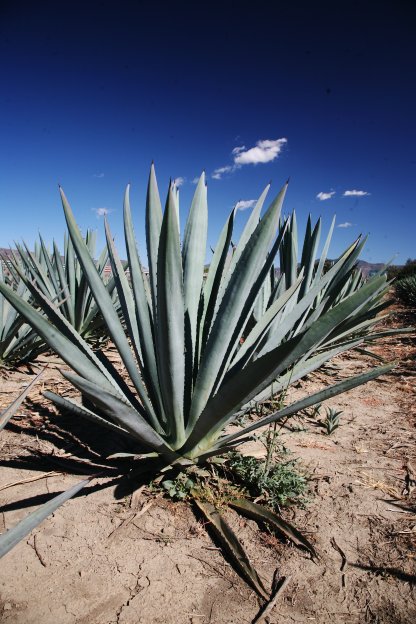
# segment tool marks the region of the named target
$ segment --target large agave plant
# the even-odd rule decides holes
[[[32,287],[32,293],[43,312],[38,311],[4,284],[0,284],[0,291],[74,371],[63,375],[97,408],[89,411],[74,402],[49,394],[51,399],[75,413],[123,430],[170,462],[180,459],[199,461],[224,450],[247,434],[245,429],[231,436],[223,433],[238,412],[272,385],[275,390],[287,386],[288,379],[298,379],[335,355],[361,342],[360,331],[375,322],[368,314],[386,291],[386,278],[382,275],[371,279],[332,307],[328,307],[328,291],[334,299],[350,275],[362,246],[361,238],[355,241],[324,275],[319,269],[311,281],[309,264],[315,264],[313,255],[299,276],[292,276],[250,330],[246,331],[257,299],[273,265],[287,231],[279,222],[286,184],[260,219],[268,187],[261,195],[232,254],[230,248],[235,212],[231,212],[221,233],[205,281],[204,276],[208,220],[207,191],[204,175],[199,180],[186,224],[182,246],[178,226],[177,190],[171,184],[163,214],[153,166],[147,192],[146,219],[149,277],[144,273],[135,241],[127,187],[124,203],[125,236],[131,282],[130,286],[114,245],[109,226],[105,225],[109,255],[127,332],[127,336],[107,287],[75,222],[72,211],[62,190],[61,195],[71,241],[84,275],[131,381],[132,390],[102,359],[97,357],[57,306]],[[324,396],[330,396],[377,376],[381,371],[377,369],[324,391]],[[280,324],[269,331],[277,317]],[[254,427],[266,424],[260,419]]]
[[[44,394],[58,406],[135,441],[139,452],[145,447],[160,459],[159,466],[200,464],[229,450],[248,438],[254,430],[377,377],[392,367],[383,366],[319,391],[231,433],[227,428],[251,402],[261,400],[293,383],[336,355],[359,344],[376,321],[375,314],[384,306],[380,302],[387,288],[385,275],[376,276],[339,299],[351,275],[363,242],[359,237],[325,273],[315,266],[316,243],[307,242],[315,251],[303,254],[302,268],[288,276],[289,261],[284,257],[282,278],[269,292],[266,305],[259,309],[259,300],[274,269],[275,260],[294,223],[279,221],[287,184],[261,215],[268,188],[263,192],[251,214],[236,246],[231,247],[235,213],[232,209],[219,237],[205,278],[208,213],[205,175],[200,177],[187,219],[182,244],[179,229],[177,189],[171,184],[163,212],[152,165],[147,189],[146,228],[148,275],[144,271],[135,240],[127,186],[124,201],[124,228],[130,275],[129,283],[114,245],[109,225],[105,224],[109,256],[124,320],[120,320],[111,296],[77,226],[70,205],[61,189],[62,203],[73,249],[128,376],[128,384],[102,353],[97,356],[56,305],[32,287],[32,294],[42,311],[38,311],[5,284],[0,284],[0,291],[74,371],[61,373],[82,393],[83,404],[48,391]],[[84,481],[47,504],[18,528],[0,537],[0,553],[8,550],[30,529],[89,482]],[[215,510],[205,505],[204,512],[223,535],[226,531]],[[266,513],[240,502],[235,505],[253,517]],[[259,591],[258,581],[243,565],[242,572]]]

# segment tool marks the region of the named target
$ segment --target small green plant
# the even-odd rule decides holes
[[[322,423],[322,425],[325,429],[327,435],[332,434],[334,430],[338,428],[340,424],[340,415],[344,412],[341,410],[336,410],[332,408],[327,408],[327,412],[326,419]]]
[[[266,461],[262,461],[252,456],[247,456],[236,452],[231,454],[227,465],[230,470],[249,491],[252,496],[256,498],[261,497],[270,507],[277,509],[290,503],[296,502],[301,504],[305,502],[304,496],[307,486],[307,478],[296,469],[297,460],[281,461],[271,463]]]
[[[185,500],[190,494],[191,490],[195,487],[196,484],[195,480],[191,479],[187,473],[183,472],[179,472],[175,478],[171,480],[166,480],[162,481],[161,485],[167,492],[172,499]]]

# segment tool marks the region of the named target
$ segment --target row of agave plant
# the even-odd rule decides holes
[[[16,249],[8,256],[0,256],[0,280],[12,287],[21,298],[33,305],[38,307],[29,284],[35,285],[41,295],[57,306],[68,321],[81,336],[93,345],[105,338],[104,322],[75,253],[71,238],[65,237],[64,243],[64,253],[62,257],[55,241],[53,244],[53,252],[49,251],[41,235],[32,253],[25,244],[16,244]],[[0,367],[12,367],[25,362],[32,361],[41,353],[49,348],[47,342],[25,322],[25,318],[0,293]],[[102,277],[116,309],[119,309],[114,279],[105,280],[105,270],[108,259],[108,252],[106,246],[97,260],[94,260],[97,270]],[[96,232],[88,229],[84,242],[93,260],[96,253]]]
[[[287,183],[265,211],[263,206],[270,187],[265,189],[249,217],[236,245],[232,243],[236,210],[232,210],[220,234],[206,276],[205,269],[208,224],[207,188],[204,173],[199,180],[180,241],[178,190],[170,183],[163,212],[153,164],[148,184],[145,214],[148,276],[144,271],[136,242],[127,186],[124,199],[124,230],[130,278],[115,248],[109,224],[105,222],[107,249],[97,264],[88,239],[83,238],[64,192],[60,191],[69,234],[63,266],[56,248],[51,262],[42,242],[41,249],[47,271],[27,251],[19,250],[24,269],[15,264],[16,273],[31,295],[25,295],[6,283],[0,283],[0,292],[49,347],[73,370],[61,373],[81,394],[82,402],[50,392],[44,393],[57,407],[131,440],[136,448],[130,453],[123,453],[123,467],[130,458],[132,475],[139,462],[152,461],[153,470],[162,474],[208,465],[251,438],[256,430],[373,379],[391,369],[387,364],[327,387],[243,426],[229,428],[254,404],[284,390],[337,355],[366,342],[385,336],[387,332],[373,330],[388,302],[385,297],[389,285],[383,271],[365,282],[355,267],[365,241],[360,237],[325,271],[334,222],[318,259],[322,221],[313,226],[309,218],[300,258],[295,214],[285,219],[280,215]],[[266,591],[224,518],[210,502],[199,499],[198,504],[226,545],[243,577],[265,598]],[[56,497],[0,537],[0,555],[4,554],[45,518],[89,483],[89,478]],[[84,325],[74,319],[82,307],[83,318],[92,323],[95,309],[120,357],[125,375],[119,374],[103,351],[96,352],[88,343]],[[238,499],[229,503],[242,513],[275,526],[296,543],[316,554],[311,544],[277,514],[258,504]],[[111,285],[103,282],[101,267],[107,251],[112,270]],[[74,304],[75,274],[83,288],[82,304]],[[281,272],[277,277],[274,263],[280,255]],[[68,269],[75,261],[79,268],[70,277]],[[54,262],[60,279],[52,279]]]

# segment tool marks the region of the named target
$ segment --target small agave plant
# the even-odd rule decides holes
[[[24,319],[0,292],[0,368],[6,368],[13,367],[34,358],[45,349],[44,343],[39,337],[25,321]],[[26,301],[30,300],[30,291],[18,275],[7,273],[2,266],[10,266],[10,259],[4,259],[0,257],[0,281],[8,281],[11,286],[15,288],[17,295]]]
[[[33,305],[43,308],[43,297],[56,305],[61,313],[83,339],[93,344],[100,341],[105,323],[91,291],[75,252],[71,239],[65,235],[64,244],[64,255],[62,256],[55,241],[53,243],[53,252],[49,251],[41,235],[35,245],[35,249],[32,253],[26,244],[16,244],[16,258],[12,257],[9,264],[17,283],[23,282],[31,294]],[[119,311],[119,307],[114,277],[105,281],[105,270],[108,259],[108,251],[106,245],[96,260],[96,231],[88,230],[85,237],[85,245],[105,285],[114,307]]]
[[[231,247],[235,214],[232,210],[220,234],[205,277],[208,217],[207,192],[204,173],[198,182],[181,243],[177,189],[171,183],[163,212],[152,164],[147,191],[146,228],[148,276],[143,269],[135,239],[127,186],[124,201],[124,229],[130,276],[129,282],[116,250],[107,221],[105,227],[109,255],[123,318],[119,317],[110,294],[76,224],[70,205],[61,189],[62,202],[70,238],[80,266],[128,376],[128,384],[101,352],[99,357],[64,316],[60,308],[43,297],[37,297],[38,311],[5,284],[0,284],[0,291],[54,351],[66,362],[73,372],[61,372],[83,396],[83,404],[48,391],[44,394],[59,407],[137,442],[137,456],[146,447],[151,455],[158,458],[159,471],[203,465],[237,447],[257,429],[366,382],[392,369],[388,364],[319,391],[236,430],[228,428],[253,404],[283,390],[333,357],[362,343],[377,320],[387,285],[385,275],[379,275],[340,296],[353,275],[363,241],[359,237],[324,274],[323,258],[316,264],[316,237],[310,232],[299,272],[290,258],[289,234],[293,237],[293,220],[280,220],[287,184],[261,215],[269,186],[265,189],[249,217],[237,245]],[[199,500],[198,504],[233,555],[242,576],[265,598],[265,590],[233,533],[213,504]],[[87,484],[87,479],[49,502],[0,538],[0,554],[4,554],[38,523]],[[275,513],[249,501],[235,500],[231,504],[245,515],[268,522],[314,554],[313,546]],[[275,258],[281,253],[282,278],[265,286],[275,275]]]

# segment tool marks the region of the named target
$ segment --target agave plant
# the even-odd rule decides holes
[[[333,273],[331,279],[325,281],[321,290],[317,291],[316,286],[321,283],[321,278],[335,263],[328,260],[327,256],[335,224],[335,217],[332,222],[319,259],[317,257],[321,237],[322,223],[321,217],[312,228],[311,216],[308,217],[300,259],[298,251],[298,231],[295,211],[285,223],[280,222],[280,231],[284,230],[282,241],[279,251],[280,263],[280,274],[277,279],[274,268],[264,283],[254,306],[253,316],[256,323],[276,299],[295,284],[298,279],[302,277],[302,282],[292,303],[298,303],[312,291],[315,298],[308,297],[308,305],[304,313],[297,322],[293,323],[286,338],[297,334],[310,317],[317,318],[352,294],[362,286],[365,280],[356,264],[365,242],[365,238],[359,241],[342,270]],[[371,321],[381,311],[390,305],[390,301],[383,300],[385,293],[382,289],[377,297],[371,298],[367,311],[367,319],[371,328]],[[289,305],[275,318],[268,331],[268,337],[291,310]],[[359,327],[360,335],[365,334],[365,328]],[[357,325],[357,314],[353,321]]]
[[[406,305],[412,308],[416,308],[416,273],[402,278],[395,282],[395,288],[396,296]]]
[[[32,253],[26,244],[16,246],[20,259],[11,260],[11,267],[18,282],[23,281],[28,289],[32,284],[38,289],[39,293],[59,307],[61,313],[81,336],[89,342],[95,342],[103,337],[104,321],[75,253],[71,239],[65,236],[64,245],[64,255],[62,256],[55,241],[53,243],[53,252],[49,251],[41,235],[39,235],[39,243],[35,242],[35,249]],[[105,282],[105,270],[108,259],[108,250],[105,246],[96,261],[96,232],[88,229],[85,238],[85,245],[101,277]],[[110,277],[106,282],[106,287],[115,308],[119,308],[114,278]]]
[[[44,343],[27,323],[25,323],[24,318],[12,307],[7,299],[0,292],[0,367],[11,367],[28,360],[33,359],[45,348]],[[16,276],[10,278],[4,274],[3,264],[7,260],[0,258],[0,281],[8,280],[11,285],[13,284],[16,290],[16,294],[24,300],[28,301],[30,298],[30,293],[23,281]]]
[[[136,243],[127,186],[124,199],[124,228],[131,284],[127,278],[113,242],[109,224],[105,223],[108,251],[123,317],[123,323],[78,226],[62,189],[61,196],[69,234],[78,262],[128,376],[128,384],[102,353],[98,356],[64,316],[62,309],[28,283],[40,312],[2,283],[0,291],[71,368],[73,372],[61,372],[88,402],[88,406],[48,391],[44,394],[59,407],[136,441],[139,453],[145,447],[159,459],[159,470],[169,466],[201,464],[235,448],[255,430],[388,372],[392,366],[383,366],[319,391],[235,431],[227,429],[253,400],[260,401],[294,382],[336,355],[359,344],[372,324],[387,286],[385,275],[376,276],[337,302],[364,242],[359,237],[326,272],[314,270],[315,256],[311,252],[299,274],[290,275],[283,287],[274,290],[261,313],[254,312],[264,285],[274,271],[275,260],[293,223],[279,221],[287,183],[261,216],[269,186],[262,193],[247,222],[236,247],[230,249],[236,210],[231,212],[221,232],[204,281],[208,221],[207,190],[204,174],[200,177],[185,226],[182,244],[179,230],[178,192],[171,183],[163,212],[153,165],[147,189],[146,226],[148,277],[144,272]],[[0,537],[0,552],[5,552],[44,517],[86,485],[85,481],[48,504],[14,532]],[[240,570],[262,596],[263,591],[239,552],[234,539],[215,509],[200,501],[199,505],[233,551]],[[258,505],[233,501],[234,506],[246,514],[281,525],[284,521]],[[302,539],[286,526],[294,541]],[[302,544],[314,552],[304,538]]]

